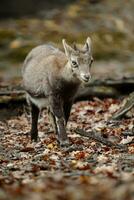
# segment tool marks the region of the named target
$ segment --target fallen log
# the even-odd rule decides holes
[[[78,92],[76,97],[75,101],[85,100],[89,100],[93,98],[95,96],[101,98],[101,99],[109,97],[116,98],[117,98],[123,95],[128,95],[129,93],[134,91],[134,77],[127,77],[129,78],[124,78],[116,80],[117,79],[114,79],[92,80],[88,86],[86,87],[81,87]],[[0,119],[4,119],[5,114],[6,116],[8,116],[10,112],[11,114],[13,113],[12,111],[16,108],[18,109],[19,107],[19,114],[26,102],[25,97],[25,93],[23,89],[20,85],[16,85],[14,86],[1,84],[0,87],[0,107],[1,111],[0,115]],[[6,110],[7,110],[7,114],[6,115]]]
[[[134,91],[134,77],[123,77],[125,78],[117,79],[105,79],[97,80],[99,79],[94,80],[84,88],[80,88],[76,97],[76,101],[79,100],[87,100],[92,97],[95,96],[99,97],[100,98],[104,98],[108,97],[117,98],[120,96],[124,95],[128,95],[130,93]]]
[[[134,77],[124,77],[126,78],[118,79],[103,79],[99,80],[97,79],[93,80],[85,87],[80,87],[76,97],[76,101],[83,97],[84,98],[89,98],[93,96],[97,96],[101,98],[106,97],[117,97],[120,95],[128,95],[129,93],[134,91]],[[24,91],[22,87],[23,86],[18,85],[14,86],[4,85],[0,85],[0,100],[1,98],[1,97],[6,96],[14,97],[18,98],[18,96],[23,96],[24,99]],[[2,102],[1,100],[0,104]]]

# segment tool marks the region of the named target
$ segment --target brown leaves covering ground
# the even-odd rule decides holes
[[[131,112],[131,118],[123,119],[121,121],[109,122],[108,121],[113,114],[119,107],[120,101],[113,99],[104,99],[103,101],[95,97],[93,101],[79,102],[74,104],[68,125],[67,130],[70,142],[70,149],[60,149],[57,145],[56,138],[49,122],[46,110],[42,114],[39,121],[39,143],[31,143],[29,134],[28,134],[30,126],[29,122],[30,120],[29,116],[25,113],[21,116],[16,117],[5,122],[0,122],[0,196],[0,200],[8,200],[13,199],[18,200],[22,199],[27,200],[31,199],[40,200],[61,200],[59,199],[68,200],[76,199],[81,200],[111,199],[109,200],[129,200],[134,199],[134,144],[130,142],[134,137],[124,137],[122,132],[131,131],[134,123],[134,119]],[[122,144],[126,143],[127,147],[126,151],[121,150],[109,147],[83,137],[75,133],[75,128],[82,128],[87,131],[94,130],[98,132],[104,137],[118,144]]]

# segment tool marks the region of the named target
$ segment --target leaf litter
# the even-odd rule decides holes
[[[103,101],[95,97],[92,101],[85,101],[74,104],[72,110],[70,118],[67,127],[67,131],[70,143],[70,148],[66,149],[60,149],[56,141],[56,137],[49,122],[46,109],[41,115],[39,122],[39,141],[36,143],[30,141],[29,128],[30,130],[30,116],[24,113],[20,116],[17,116],[5,122],[0,121],[0,200],[21,199],[27,200],[32,198],[34,200],[52,200],[67,199],[71,200],[76,199],[80,200],[93,199],[128,200],[134,199],[134,149],[133,136],[126,136],[122,133],[132,130],[134,122],[134,117],[130,118],[126,118],[119,121],[114,121],[110,123],[107,123],[111,117],[118,109],[120,104],[120,100],[108,98]],[[120,150],[103,144],[95,140],[81,136],[75,132],[76,128],[82,129],[87,132],[95,131],[101,136],[117,144],[124,144],[128,147],[124,150]]]

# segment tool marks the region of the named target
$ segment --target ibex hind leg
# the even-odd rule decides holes
[[[55,133],[56,133],[56,136],[58,134],[58,130],[57,129],[55,116],[53,114],[50,110],[50,108],[48,108],[48,115],[53,128]]]
[[[69,118],[72,105],[72,102],[66,102],[68,103],[64,103],[64,113],[66,124],[66,126]]]
[[[31,140],[35,141],[36,142],[37,142],[38,136],[38,121],[39,113],[39,109],[36,105],[31,102],[30,101],[31,109],[31,131],[30,132],[31,136]]]

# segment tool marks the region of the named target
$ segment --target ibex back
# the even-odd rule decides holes
[[[90,72],[90,68],[93,60],[91,52],[91,41],[89,37],[88,37],[84,46],[79,48],[75,45],[72,47],[68,45],[63,38],[63,45],[65,52],[65,54],[60,50],[49,45],[42,45],[35,48],[29,53],[24,62],[22,71],[23,77],[23,84],[27,94],[27,99],[31,107],[31,115],[32,119],[31,128],[31,139],[37,142],[38,134],[38,118],[40,110],[47,107],[52,120],[53,124],[57,137],[60,146],[64,146],[68,145],[68,140],[66,132],[66,126],[70,113],[71,107],[80,84],[85,84],[89,83],[91,77]]]

